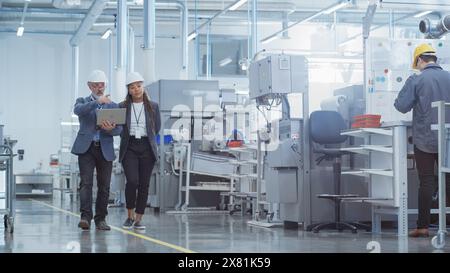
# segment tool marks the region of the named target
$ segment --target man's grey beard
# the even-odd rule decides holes
[[[93,98],[98,99],[100,96],[96,94],[93,92],[92,93]]]

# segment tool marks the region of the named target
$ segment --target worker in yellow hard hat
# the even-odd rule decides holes
[[[431,130],[431,125],[437,123],[437,110],[430,105],[436,101],[444,101],[450,104],[450,73],[444,70],[437,63],[437,57],[435,49],[430,44],[422,44],[417,46],[414,52],[412,67],[422,73],[412,75],[408,78],[403,87],[399,93],[394,105],[397,110],[403,113],[413,110],[412,131],[413,134],[412,141],[414,145],[414,153],[420,184],[418,196],[418,217],[417,228],[408,233],[410,237],[429,237],[428,229],[430,224],[430,212],[433,196],[438,188],[437,183],[437,177],[434,172],[435,166],[438,162],[438,136],[436,130]],[[446,120],[450,119],[450,111],[446,111]],[[447,183],[447,196],[449,196],[450,190],[449,183]],[[445,179],[450,183],[450,175]]]
[[[413,69],[416,69],[423,70],[423,65],[430,63],[427,61],[431,60],[435,63],[437,61],[436,52],[432,46],[428,44],[424,43],[416,47],[415,51],[414,52],[414,56],[412,66]],[[419,67],[419,61],[423,61],[421,63],[422,67]]]

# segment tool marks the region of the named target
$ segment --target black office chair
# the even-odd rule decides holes
[[[358,229],[365,229],[367,232],[371,230],[370,226],[359,223],[351,222],[342,222],[340,218],[340,209],[342,201],[346,199],[358,197],[356,194],[341,194],[340,190],[341,168],[341,156],[349,152],[339,150],[340,145],[347,140],[347,136],[340,135],[341,131],[347,129],[348,127],[340,114],[335,111],[316,111],[311,113],[309,122],[310,126],[310,133],[312,141],[315,142],[313,148],[314,153],[324,154],[316,160],[318,165],[324,160],[334,160],[333,167],[333,181],[335,190],[335,194],[321,194],[316,197],[326,199],[334,201],[335,207],[335,218],[334,222],[329,222],[313,224],[307,227],[307,231],[312,231],[316,233],[324,229],[331,229],[341,231],[347,228],[356,234]],[[323,145],[319,148],[317,144]],[[329,147],[330,145],[334,145],[334,147]]]

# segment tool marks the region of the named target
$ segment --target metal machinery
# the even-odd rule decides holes
[[[263,152],[267,154],[264,166],[258,165],[258,185],[262,184],[263,171],[266,188],[266,202],[279,204],[279,216],[286,227],[298,227],[298,222],[308,226],[311,222],[310,207],[310,151],[308,121],[309,114],[308,103],[308,74],[307,61],[304,56],[282,55],[270,55],[260,60],[253,62],[250,67],[250,98],[255,99],[258,109],[266,106],[268,110],[277,103],[282,105],[282,118],[271,122],[267,120],[266,128],[258,129],[258,154]],[[288,94],[297,93],[302,94],[302,118],[291,118]],[[264,202],[258,201],[258,207],[253,220],[257,221],[261,220],[260,214],[264,208]]]
[[[225,131],[224,126],[223,111],[221,107],[218,81],[192,80],[160,80],[146,87],[146,89],[152,100],[158,102],[161,115],[161,127],[160,134],[157,140],[159,148],[159,159],[151,179],[150,188],[150,205],[162,211],[174,208],[180,210],[186,211],[188,207],[192,208],[205,207],[216,207],[220,201],[220,192],[230,191],[230,176],[233,166],[229,161],[231,155],[221,152],[225,145],[222,140],[207,137],[212,131],[223,137]]]
[[[15,207],[15,184],[13,170],[13,162],[14,154],[12,148],[16,141],[12,141],[3,138],[3,125],[0,125],[0,211],[4,213],[4,222],[5,232],[13,233],[14,229]]]
[[[450,173],[450,162],[449,153],[450,149],[449,140],[449,129],[446,123],[446,111],[450,105],[450,104],[443,101],[432,102],[432,107],[437,107],[438,113],[438,121],[437,128],[431,128],[433,129],[437,129],[438,133],[438,145],[439,149],[438,166],[438,176],[439,222],[439,229],[436,235],[432,239],[432,245],[436,248],[441,249],[446,245],[447,225],[446,217],[447,211],[447,207],[446,202],[447,198],[446,193],[446,174]]]

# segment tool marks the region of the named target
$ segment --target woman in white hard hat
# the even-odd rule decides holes
[[[157,158],[157,147],[155,141],[155,136],[159,133],[161,121],[160,116],[159,107],[157,103],[151,101],[144,90],[144,79],[138,72],[130,72],[127,76],[126,84],[127,88],[127,95],[125,100],[119,106],[127,109],[126,124],[123,128],[120,145],[119,160],[122,164],[127,181],[125,190],[126,200],[126,207],[128,211],[128,216],[122,227],[128,229],[145,230],[145,226],[141,222],[147,203],[149,184],[153,168]]]

